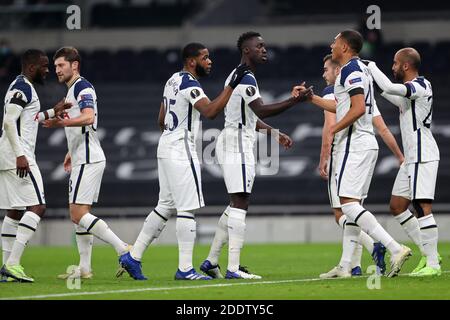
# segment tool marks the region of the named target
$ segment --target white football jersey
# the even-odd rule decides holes
[[[30,165],[36,165],[35,154],[35,147],[39,122],[34,120],[36,115],[40,110],[40,102],[33,85],[25,76],[20,75],[10,84],[4,100],[5,105],[11,101],[11,99],[19,99],[18,103],[24,107],[17,122],[17,126],[20,142],[21,143],[26,157]],[[4,131],[4,125],[3,123],[0,133],[0,170],[16,169],[16,156]],[[4,116],[6,112],[6,109],[4,109]]]
[[[418,77],[405,84],[407,91],[406,97],[401,98],[399,107],[400,115],[400,125],[402,140],[406,161],[406,163],[426,162],[439,160],[440,156],[439,149],[431,131],[432,115],[433,110],[432,105],[433,99],[433,95],[431,83],[423,77]]]
[[[334,94],[337,102],[336,109],[336,119],[338,123],[344,117],[351,107],[351,98],[350,94],[357,88],[363,89],[365,99],[366,109],[366,113],[351,125],[337,133],[334,138],[335,151],[360,151],[378,149],[378,145],[375,136],[373,128],[372,121],[374,114],[374,110],[376,105],[374,97],[373,79],[367,67],[361,62],[359,58],[353,58],[341,68],[341,71],[336,80],[334,87]]]
[[[334,85],[330,85],[325,88],[322,93],[322,98],[324,99],[331,100],[335,100],[334,89]],[[377,106],[376,101],[377,100],[373,100],[374,104],[373,113],[373,117],[380,116],[381,116],[381,114]]]
[[[163,95],[163,102],[166,112],[164,120],[165,125],[165,129],[160,138],[157,151],[157,158],[185,159],[189,159],[193,156],[197,156],[195,145],[196,137],[200,123],[200,112],[194,108],[195,103],[203,98],[207,98],[200,84],[194,76],[186,71],[181,71],[173,74],[171,78],[166,82]]]
[[[228,151],[237,152],[253,152],[254,144],[256,140],[256,125],[258,118],[249,105],[253,101],[261,97],[255,76],[251,73],[244,76],[239,84],[234,90],[224,110],[225,116],[225,134],[224,149]],[[233,70],[225,81],[225,86],[227,86],[235,70]],[[239,138],[241,132],[243,138]]]
[[[68,118],[75,118],[81,116],[81,110],[85,108],[93,108],[95,115],[95,119],[92,125],[80,127],[65,127],[65,131],[68,144],[69,153],[71,157],[72,166],[97,162],[106,160],[105,156],[100,143],[97,133],[98,118],[97,99],[95,90],[91,83],[82,77],[80,77],[69,87],[65,101],[72,103],[71,109],[66,110]]]

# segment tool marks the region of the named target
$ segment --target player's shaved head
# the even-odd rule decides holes
[[[416,49],[409,47],[405,48],[403,48],[399,50],[396,54],[397,57],[402,64],[404,63],[408,63],[415,71],[419,70],[421,63],[421,59],[420,55]]]
[[[192,42],[194,43],[190,43],[185,46],[182,51],[182,57],[183,63],[187,63],[185,62],[190,58],[194,58],[199,56],[201,50],[206,49],[206,48],[207,47],[200,43],[198,43]]]
[[[256,37],[261,37],[261,34],[257,32],[252,31],[248,31],[240,35],[237,42],[237,47],[240,53],[241,51],[241,54],[243,49],[246,45],[248,40],[249,40]]]
[[[37,66],[40,62],[41,57],[46,57],[46,55],[43,51],[36,49],[28,49],[22,54],[21,58],[21,62],[22,70],[26,70],[28,66],[33,65]]]

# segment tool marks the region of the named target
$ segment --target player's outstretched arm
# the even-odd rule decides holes
[[[68,119],[54,118],[43,121],[43,126],[47,128],[73,127],[79,127],[88,126],[93,124],[95,120],[95,114],[93,108],[83,108],[81,112],[80,116],[72,119]]]
[[[382,116],[380,115],[373,118],[373,123],[377,131],[386,145],[392,152],[394,155],[398,160],[400,165],[404,162],[404,156],[395,138],[392,133],[387,126]]]
[[[368,67],[375,81],[384,93],[398,96],[405,97],[407,93],[407,87],[403,84],[392,83],[389,79],[377,66],[375,62],[371,61],[368,63]]]
[[[281,102],[265,105],[261,98],[256,99],[249,104],[250,107],[256,115],[260,118],[264,118],[277,115],[288,109],[298,103],[306,100],[313,95],[313,87],[306,88],[303,86],[297,86],[293,88],[293,93],[298,88],[295,96],[293,95],[289,98]]]
[[[39,123],[49,119],[52,118],[61,116],[64,111],[72,107],[72,103],[68,102],[65,102],[65,98],[64,98],[58,102],[53,108],[37,113],[35,117],[35,120],[39,122]]]
[[[331,128],[331,133],[334,134],[348,127],[365,114],[366,110],[363,89],[361,89],[361,93],[353,94],[351,97],[351,106],[352,106],[343,118],[333,126]]]
[[[256,131],[260,132],[265,133],[274,137],[277,142],[281,145],[282,145],[287,149],[291,148],[293,144],[293,140],[286,134],[281,132],[278,130],[276,130],[272,127],[260,119],[258,119],[256,125]]]
[[[196,102],[194,106],[201,114],[209,119],[213,119],[224,109],[230,98],[232,94],[234,89],[238,86],[242,79],[245,75],[251,72],[250,68],[245,64],[240,64],[236,69],[232,76],[230,81],[223,91],[211,102],[207,97],[203,98]]]
[[[325,99],[317,95],[313,95],[310,101],[315,105],[323,109],[324,110],[329,112],[336,113],[336,101],[334,100],[329,99]]]

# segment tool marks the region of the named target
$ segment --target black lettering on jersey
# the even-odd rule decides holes
[[[252,86],[248,86],[250,87],[247,87],[246,92],[247,95],[251,97],[252,96],[256,93],[256,89]]]
[[[193,99],[197,98],[200,94],[200,91],[197,89],[193,89],[192,91],[191,89],[190,95]]]

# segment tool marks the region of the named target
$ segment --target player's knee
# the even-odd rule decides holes
[[[399,204],[394,201],[391,200],[390,205],[390,211],[392,215],[396,216],[400,214],[406,210],[407,209],[403,210],[403,209]]]
[[[44,216],[46,209],[46,205],[42,204],[44,205],[38,205],[30,207],[27,208],[27,210],[32,212],[36,214],[37,215],[42,218]]]
[[[416,199],[412,201],[412,204],[416,213],[418,218],[420,218],[431,213],[431,205],[432,201],[427,199],[422,199],[418,200]]]
[[[177,212],[176,209],[165,206],[158,203],[158,204],[154,209],[155,212],[167,220],[174,214]]]
[[[231,197],[232,207],[244,210],[247,210],[249,205],[249,194],[247,193],[239,193],[231,195]]]

